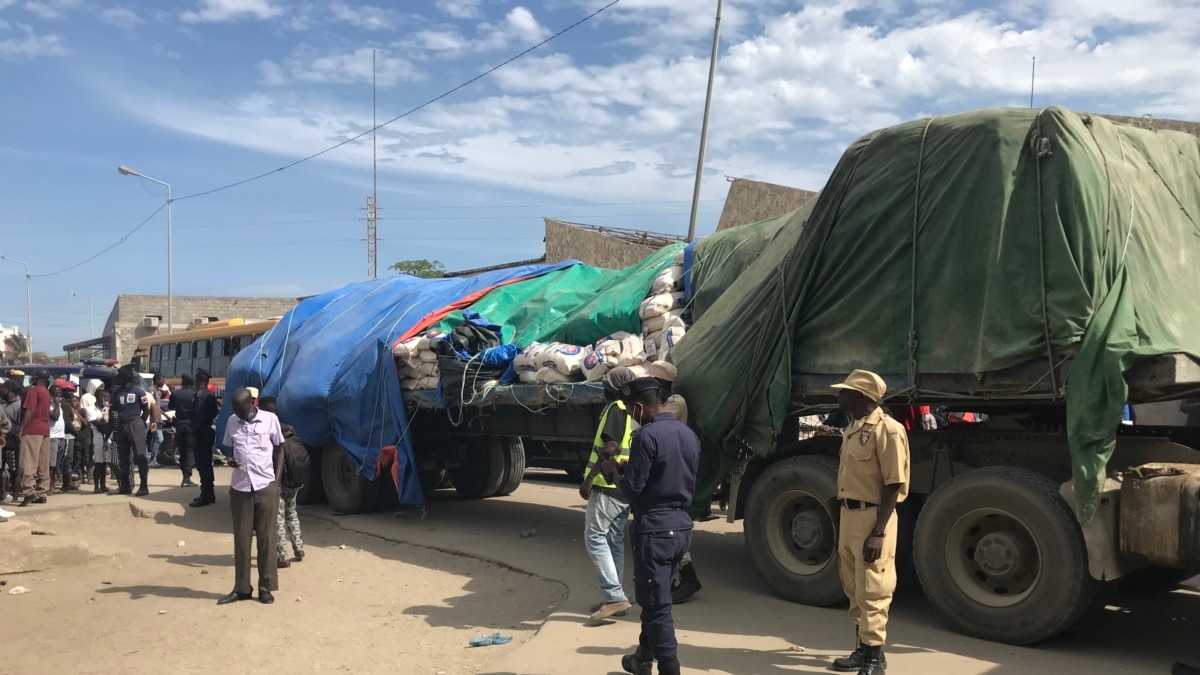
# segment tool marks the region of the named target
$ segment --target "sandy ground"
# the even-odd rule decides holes
[[[532,637],[543,620],[567,596],[563,585],[476,560],[348,531],[330,522],[304,517],[305,561],[283,570],[274,606],[253,601],[218,607],[215,602],[233,586],[232,545],[226,504],[186,512],[180,503],[194,493],[177,488],[157,491],[147,500],[134,500],[150,517],[137,517],[128,497],[61,496],[47,508],[22,510],[22,516],[50,535],[34,536],[40,546],[86,541],[97,559],[84,567],[65,567],[3,577],[6,591],[20,584],[31,591],[22,595],[0,594],[0,621],[6,646],[4,673],[280,673],[340,671],[359,673],[472,673]],[[510,645],[470,649],[469,639],[499,630],[515,639]],[[174,479],[163,470],[155,478]]]
[[[275,606],[247,602],[219,608],[213,603],[233,585],[225,502],[194,514],[180,506],[193,492],[159,487],[147,500],[132,500],[157,518],[134,518],[120,497],[62,497],[28,516],[63,542],[85,536],[98,559],[89,565],[5,578],[34,590],[25,596],[0,595],[0,618],[7,638],[22,646],[0,672],[183,672],[236,673],[329,671],[510,675],[572,675],[620,672],[619,657],[637,643],[637,613],[596,627],[586,621],[587,606],[599,597],[581,542],[583,502],[560,474],[534,473],[511,498],[460,501],[451,490],[434,493],[425,512],[335,516],[325,506],[301,508],[310,557],[283,572]],[[1151,597],[1116,596],[1074,630],[1035,648],[1019,648],[966,638],[950,630],[911,582],[897,594],[890,630],[889,672],[968,675],[1168,673],[1175,659],[1200,662],[1200,594],[1188,589]],[[826,672],[832,658],[845,652],[853,637],[844,610],[811,608],[781,601],[762,582],[745,554],[740,525],[714,521],[699,525],[692,548],[705,588],[694,602],[675,608],[684,672],[741,675]],[[497,629],[515,637],[512,645],[470,649],[465,642]],[[53,514],[73,500],[95,506]],[[159,470],[154,482],[173,482],[177,473]]]

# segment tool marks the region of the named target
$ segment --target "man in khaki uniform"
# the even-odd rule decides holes
[[[837,385],[839,406],[856,420],[845,430],[840,452],[837,499],[840,505],[839,572],[844,590],[850,602],[850,615],[856,626],[858,642],[856,650],[849,656],[835,660],[834,669],[843,672],[857,671],[860,675],[883,675],[887,666],[883,653],[888,615],[896,583],[895,557],[897,533],[896,506],[909,494],[910,456],[907,434],[902,424],[888,416],[878,405],[887,391],[882,378],[871,372],[856,370],[841,384]]]

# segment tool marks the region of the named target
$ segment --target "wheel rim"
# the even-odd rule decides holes
[[[1033,593],[1041,576],[1041,552],[1036,540],[1028,528],[1016,517],[1009,512],[993,508],[971,510],[958,519],[949,531],[946,546],[946,558],[951,578],[961,591],[975,602],[993,608],[1011,607],[1021,602]]]
[[[778,496],[767,511],[767,543],[775,559],[791,573],[806,576],[817,574],[829,564],[835,552],[837,536],[833,520],[824,500],[804,491],[788,491]]]

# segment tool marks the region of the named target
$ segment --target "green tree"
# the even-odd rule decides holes
[[[20,334],[16,334],[5,337],[5,343],[8,349],[10,358],[13,363],[20,363],[29,360],[29,342],[27,336]]]
[[[52,363],[50,356],[44,351],[33,352],[30,360],[32,364],[45,365]]]
[[[391,265],[389,269],[395,270],[399,273],[421,278],[442,278],[445,273],[445,267],[440,261],[424,259],[401,261]]]

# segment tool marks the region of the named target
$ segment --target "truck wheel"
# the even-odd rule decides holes
[[[922,509],[917,524],[914,554],[918,574],[926,596],[959,631],[970,636],[1016,645],[1030,644],[1048,638],[1074,625],[1092,605],[1100,586],[1088,573],[1086,543],[1070,505],[1059,495],[1059,485],[1041,473],[1015,467],[992,467],[972,471],[955,478],[936,491]]]
[[[504,476],[498,489],[493,496],[507,496],[513,493],[521,484],[526,466],[526,461],[523,443],[521,437],[502,437],[495,439],[503,445],[504,461]]]
[[[369,512],[375,508],[379,495],[381,481],[372,481],[367,479],[360,473],[354,463],[342,448],[336,445],[331,445],[322,452],[322,465],[323,483],[328,503],[336,512],[349,514]]]
[[[476,437],[471,440],[468,447],[466,463],[449,469],[449,475],[456,490],[460,496],[469,499],[476,499],[493,496],[500,489],[505,478],[505,446],[499,439],[491,437]]]
[[[309,456],[309,474],[304,484],[297,494],[297,503],[301,505],[308,505],[324,503],[326,499],[323,482],[322,449],[306,445]]]
[[[774,590],[788,600],[816,606],[828,606],[844,602],[845,597],[839,578],[837,560],[837,525],[832,504],[837,492],[837,460],[824,456],[801,456],[782,460],[765,469],[753,483],[745,508],[744,536],[752,558],[760,573]]]

